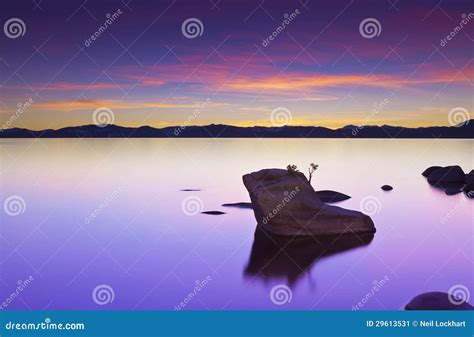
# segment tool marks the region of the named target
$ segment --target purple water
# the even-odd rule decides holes
[[[473,141],[466,140],[220,139],[195,139],[51,140],[2,140],[1,145],[1,196],[3,205],[10,196],[19,196],[24,203],[19,209],[1,210],[0,257],[0,307],[7,310],[76,309],[174,310],[269,309],[318,309],[349,310],[355,307],[362,310],[402,309],[412,297],[427,291],[445,291],[460,284],[473,292],[473,203],[462,194],[448,196],[430,186],[420,174],[427,166],[459,164],[468,173],[473,167]],[[280,273],[246,274],[252,249],[256,222],[252,210],[220,207],[224,203],[250,200],[241,180],[243,174],[264,168],[279,167],[295,164],[304,172],[311,161],[320,165],[312,181],[316,190],[331,189],[353,196],[337,206],[360,210],[362,200],[370,200],[377,232],[369,244],[321,258],[289,283],[284,264],[274,266]],[[292,295],[279,301],[271,296],[272,287],[288,284]],[[193,205],[202,210],[218,210],[228,213],[220,216],[194,214]],[[395,189],[386,193],[379,188],[386,183]],[[188,202],[187,216],[182,207],[185,198]],[[186,192],[181,189],[201,189]]]

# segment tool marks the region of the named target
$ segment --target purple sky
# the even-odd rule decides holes
[[[0,35],[0,123],[9,127],[50,128],[93,123],[94,110],[106,108],[111,110],[114,124],[132,126],[147,125],[158,126],[221,123],[237,125],[275,125],[275,111],[283,113],[284,124],[338,127],[347,124],[450,125],[450,110],[462,108],[468,116],[472,108],[474,16],[472,1],[394,1],[225,1],[134,1],[64,1],[18,0],[4,5],[0,14],[3,30]],[[183,33],[183,23],[188,19],[200,26],[196,36],[193,31]],[[8,31],[10,19],[20,19],[20,32]],[[364,19],[377,26],[374,32],[361,30]],[[115,13],[114,20],[105,26],[107,16]],[[285,17],[292,17],[283,25]],[[95,34],[96,40],[87,40]],[[441,41],[451,34],[450,40]]]

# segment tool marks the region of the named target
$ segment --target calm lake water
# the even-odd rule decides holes
[[[473,167],[473,140],[225,139],[183,139],[81,140],[45,139],[41,140],[1,140],[1,198],[3,206],[0,231],[0,301],[6,310],[43,309],[99,309],[174,310],[177,306],[183,310],[282,309],[380,310],[401,309],[414,296],[427,291],[445,291],[456,285],[466,286],[474,295],[473,268],[473,203],[462,194],[448,196],[430,186],[420,172],[429,166],[458,164],[468,173]],[[321,254],[317,247],[306,242],[275,260],[268,259],[266,244],[254,243],[255,219],[252,210],[220,207],[224,203],[250,200],[241,180],[243,174],[261,169],[296,164],[305,173],[311,161],[320,165],[312,181],[316,190],[333,189],[353,197],[337,205],[352,209],[368,208],[378,230],[370,244],[313,259]],[[220,216],[193,214],[202,207],[203,211],[216,210],[228,213]],[[292,260],[310,267],[304,273],[291,265]],[[379,188],[384,184],[391,184],[395,190],[386,193]],[[281,289],[281,293],[272,298],[271,289]]]

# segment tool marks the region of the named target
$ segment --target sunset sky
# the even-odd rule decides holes
[[[15,0],[0,12],[2,28],[11,17],[21,19],[25,25],[24,35],[13,38],[0,30],[0,123],[10,120],[13,127],[40,129],[89,124],[96,109],[105,107],[113,111],[115,124],[126,126],[150,125],[157,127],[184,124],[192,117],[192,124],[272,125],[271,112],[283,107],[291,113],[291,125],[319,125],[334,128],[349,124],[386,124],[410,126],[449,125],[448,112],[455,107],[463,107],[472,113],[474,105],[472,92],[474,79],[474,18],[472,1],[412,1],[406,0],[342,1],[246,1],[228,0],[146,1],[142,0],[94,1],[75,0],[67,1]],[[381,28],[378,36],[368,37],[359,31],[361,22],[366,18],[377,19]],[[189,18],[198,19],[202,24],[201,35],[186,37],[182,30],[183,22]],[[105,30],[101,28],[107,16],[121,12]],[[16,112],[18,106],[32,99],[33,103],[23,113]],[[293,14],[290,22],[280,30],[285,14]],[[100,35],[93,41],[88,39],[101,29]],[[275,31],[275,39],[264,42]],[[442,43],[450,33],[455,36]]]

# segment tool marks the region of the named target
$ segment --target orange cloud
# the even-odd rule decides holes
[[[67,112],[81,110],[94,110],[101,107],[106,107],[110,109],[146,109],[150,108],[159,109],[157,108],[165,109],[188,108],[196,108],[199,104],[170,103],[137,102],[110,100],[78,100],[72,101],[57,101],[39,102],[35,104],[38,110],[58,111]]]

